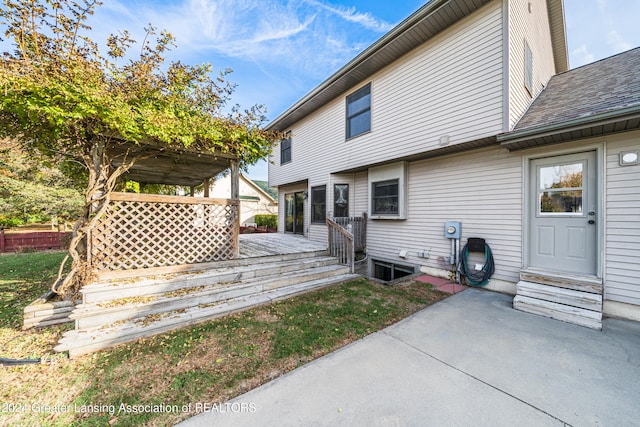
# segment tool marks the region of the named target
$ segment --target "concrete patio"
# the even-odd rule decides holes
[[[603,332],[513,310],[512,297],[478,289],[467,289],[418,313],[403,321],[311,363],[239,397],[225,405],[216,407],[181,424],[185,427],[204,426],[308,425],[425,426],[539,426],[543,425],[604,426],[632,426],[640,423],[640,323],[610,319],[605,319]]]

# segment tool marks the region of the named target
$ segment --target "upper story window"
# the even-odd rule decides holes
[[[280,165],[285,164],[291,162],[291,131],[284,134],[280,144],[280,152],[281,156],[280,161]]]
[[[321,186],[311,187],[311,223],[326,223],[326,186]]]
[[[347,96],[346,101],[346,138],[349,139],[364,133],[370,131],[371,127],[371,85],[370,83],[350,95]]]
[[[525,86],[529,93],[529,94],[533,96],[533,61],[532,52],[527,42],[525,42]]]

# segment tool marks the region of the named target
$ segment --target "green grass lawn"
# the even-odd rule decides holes
[[[59,266],[67,252],[56,251],[51,252],[8,254],[0,255],[0,313],[3,327],[18,327],[22,325],[22,311],[24,307],[46,292],[57,275]]]
[[[221,403],[366,335],[391,324],[447,296],[420,282],[390,287],[359,279],[276,303],[259,307],[207,322],[194,327],[156,336],[72,360],[57,356],[48,364],[4,367],[0,382],[0,401],[15,404],[11,408],[5,407],[0,415],[0,425],[93,426],[116,425],[170,425],[195,414],[197,403]],[[35,331],[21,331],[22,308],[46,290],[64,254],[20,254],[0,257],[0,284],[2,291],[1,357],[32,357],[50,353],[58,338],[69,326]],[[164,412],[152,413],[149,405],[164,408]],[[140,405],[147,405],[143,413],[131,412]]]

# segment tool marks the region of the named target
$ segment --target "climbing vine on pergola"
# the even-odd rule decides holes
[[[4,37],[12,43],[13,51],[3,53],[0,71],[0,137],[9,137],[21,142],[26,149],[39,151],[47,155],[73,159],[83,163],[88,175],[84,213],[76,225],[76,232],[69,251],[73,261],[70,273],[54,287],[58,294],[75,290],[85,281],[83,266],[84,239],[93,219],[98,217],[119,178],[138,163],[153,160],[163,153],[191,154],[200,153],[211,158],[236,159],[242,168],[268,155],[278,135],[263,130],[264,110],[260,105],[244,111],[223,112],[234,89],[227,79],[227,70],[212,78],[212,67],[208,64],[192,66],[176,62],[166,63],[165,55],[174,45],[174,38],[170,33],[147,26],[145,39],[138,45],[126,30],[109,36],[104,54],[92,38],[87,20],[101,3],[94,0],[5,0],[0,16]],[[148,179],[160,183],[163,175],[156,173]],[[131,60],[134,49],[138,54]]]

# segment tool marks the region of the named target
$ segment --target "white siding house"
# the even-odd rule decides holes
[[[278,213],[278,205],[276,200],[255,183],[240,173],[239,180],[240,212],[240,223],[243,225],[251,225],[255,224],[255,215],[272,215]],[[209,197],[227,199],[231,198],[231,176],[227,174],[219,177],[210,184],[209,191]],[[205,196],[203,192],[194,195],[200,197]]]
[[[553,294],[560,288],[579,301],[583,292],[594,294],[594,307],[588,307],[586,326],[598,327],[602,313],[640,319],[640,235],[640,165],[620,162],[621,153],[638,153],[639,141],[640,78],[629,72],[621,79],[614,78],[619,69],[638,69],[640,54],[634,51],[569,72],[562,0],[432,0],[274,120],[268,128],[288,133],[283,152],[276,147],[269,169],[269,184],[279,188],[279,232],[297,232],[319,242],[327,242],[326,217],[367,215],[366,241],[370,275],[377,276],[376,261],[445,277],[456,274],[450,262],[451,240],[444,236],[445,221],[461,222],[461,245],[470,237],[483,238],[492,250],[496,269],[487,287],[516,295],[514,306],[567,320]],[[551,298],[537,301],[539,294],[551,294]]]

